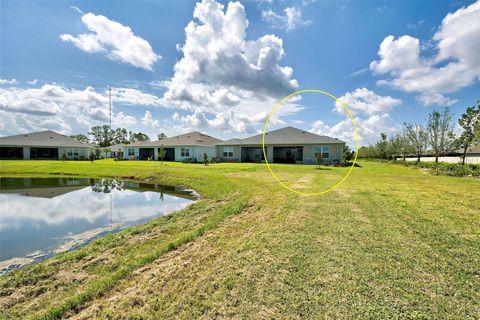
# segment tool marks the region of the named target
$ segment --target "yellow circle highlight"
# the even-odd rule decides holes
[[[285,97],[273,108],[268,117],[265,123],[263,132],[262,137],[262,151],[264,156],[265,162],[273,178],[285,188],[290,191],[300,195],[307,196],[315,196],[322,195],[334,190],[342,184],[348,177],[356,164],[360,140],[357,125],[353,116],[350,110],[346,106],[343,102],[333,95],[327,92],[320,90],[315,90],[311,89],[309,90],[301,90],[290,94]],[[328,189],[321,192],[308,193],[299,191],[292,188],[287,185],[281,181],[273,171],[267,159],[267,156],[265,150],[265,136],[268,125],[272,116],[279,107],[288,99],[292,97],[302,93],[320,93],[332,98],[342,106],[347,113],[355,129],[355,139],[356,143],[355,148],[355,154],[352,165],[350,167],[346,175],[337,183],[332,187]]]

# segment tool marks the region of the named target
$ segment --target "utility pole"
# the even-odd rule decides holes
[[[110,131],[112,128],[112,108],[111,91],[111,87],[109,83],[108,87],[109,95],[109,111],[110,127]]]

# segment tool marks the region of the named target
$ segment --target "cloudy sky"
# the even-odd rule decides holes
[[[113,110],[113,126],[147,133],[153,138],[161,131],[169,136],[193,130],[205,132],[221,138],[243,137],[260,132],[270,111],[280,99],[298,89],[321,89],[338,97],[354,112],[363,144],[374,142],[382,131],[391,134],[400,131],[403,122],[423,122],[432,109],[450,105],[457,117],[480,98],[480,1],[425,1],[369,2],[321,1],[250,1],[234,2],[207,0],[200,1],[0,1],[0,136],[49,129],[67,134],[86,133],[92,125],[108,124],[108,84],[112,86]],[[288,125],[352,141],[353,127],[342,108],[329,98],[310,92],[287,102],[272,119],[269,130]]]

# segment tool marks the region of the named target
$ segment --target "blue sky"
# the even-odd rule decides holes
[[[457,117],[480,98],[480,36],[480,3],[470,1],[442,2],[412,1],[380,2],[310,1],[247,1],[231,3],[204,0],[198,3],[194,1],[2,1],[0,13],[0,135],[50,129],[67,134],[88,132],[90,126],[108,123],[107,84],[113,85],[114,126],[147,133],[154,139],[159,131],[170,135],[197,130],[222,138],[241,137],[260,132],[269,112],[282,97],[299,89],[321,89],[339,97],[352,111],[358,123],[363,144],[373,143],[382,131],[392,134],[400,131],[403,122],[423,122],[432,109],[450,105]],[[289,101],[272,120],[270,129],[290,125],[352,141],[353,126],[331,99],[317,94],[303,94],[300,99]]]

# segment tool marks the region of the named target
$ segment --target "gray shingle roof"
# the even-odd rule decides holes
[[[475,154],[480,153],[480,145],[474,145],[476,146],[472,146],[467,149],[467,154]],[[457,153],[463,155],[464,150],[462,148],[456,150]]]
[[[308,144],[345,143],[344,141],[326,136],[314,134],[310,132],[292,127],[286,127],[265,133],[265,143],[269,145],[299,145]],[[232,139],[215,144],[218,145],[262,145],[262,133],[257,135],[238,140],[238,138]]]
[[[216,138],[199,132],[194,131],[189,133],[184,134],[171,137],[165,138],[161,140],[146,142],[140,142],[131,144],[125,146],[146,147],[154,147],[163,145],[166,146],[176,146],[180,145],[193,146],[213,146],[217,143],[221,142],[222,140]]]
[[[80,142],[74,139],[69,137],[50,130],[45,131],[36,132],[3,137],[0,138],[0,145],[30,146],[51,147],[94,147],[93,145]]]

